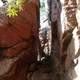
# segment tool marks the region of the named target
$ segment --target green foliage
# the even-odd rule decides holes
[[[9,17],[13,17],[18,15],[18,12],[22,10],[22,6],[25,1],[26,0],[7,0],[8,4],[8,6],[6,12],[7,10],[7,14]]]
[[[41,6],[41,8],[44,8],[45,7],[45,3],[42,3]]]
[[[18,11],[14,6],[13,8],[10,4],[7,9],[7,14],[9,17],[13,16],[17,16]]]

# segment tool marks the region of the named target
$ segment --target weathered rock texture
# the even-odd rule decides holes
[[[66,80],[64,79],[69,80],[73,80],[77,77],[75,69],[76,64],[77,66],[78,61],[76,60],[76,63],[74,63],[74,59],[76,59],[76,53],[77,54],[79,54],[78,49],[79,51],[79,43],[80,45],[79,40],[79,34],[76,34],[79,32],[79,28],[78,23],[76,16],[77,12],[77,8],[78,4],[77,6],[77,0],[65,0],[64,2],[64,6],[65,18],[66,18],[64,22],[65,23],[64,26],[64,31],[62,39],[62,56],[63,54],[62,62],[64,62],[63,65],[64,71],[63,75],[64,73],[64,78],[62,79]],[[77,59],[79,57],[79,55],[77,55]]]
[[[37,42],[36,39],[38,35],[39,22],[38,18],[39,14],[38,10],[39,12],[39,7],[38,0],[32,0],[27,3],[25,1],[23,8],[23,10],[17,14],[19,15],[14,17],[9,17],[5,15],[0,16],[1,17],[0,20],[0,60],[1,58],[0,63],[0,80],[27,80],[27,73],[28,75],[30,65],[35,61],[36,61],[37,55],[37,49],[36,51],[37,44],[36,46]]]

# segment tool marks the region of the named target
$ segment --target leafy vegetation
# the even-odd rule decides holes
[[[26,0],[7,0],[8,4],[7,10],[7,14],[9,17],[13,16],[17,16],[19,11],[23,10],[22,9],[22,6],[25,1]]]

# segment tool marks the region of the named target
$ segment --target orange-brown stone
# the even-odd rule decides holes
[[[37,13],[38,11],[37,10],[38,6],[36,0],[35,1],[33,0],[31,2],[27,3],[24,4],[23,9],[22,11],[18,13],[18,16],[12,17],[2,16],[5,18],[2,18],[0,27],[0,49],[1,47],[0,51],[1,49],[0,54],[3,56],[12,57],[22,52],[24,49],[33,48],[33,46],[36,44],[33,44],[35,40],[32,39],[35,38],[36,38],[38,31],[38,24],[37,26],[38,22],[37,17]],[[34,53],[34,51],[36,49],[32,49]]]

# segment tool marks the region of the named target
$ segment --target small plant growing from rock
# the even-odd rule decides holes
[[[1,13],[5,14],[10,17],[13,17],[18,15],[18,11],[19,13],[22,9],[24,3],[30,1],[28,0],[0,0],[0,2],[4,3],[2,4],[4,5],[0,6],[0,14],[3,14]]]
[[[17,16],[19,11],[23,10],[22,9],[22,6],[25,1],[26,0],[7,0],[8,4],[7,10],[5,11],[7,11],[7,15],[10,17],[13,16]]]

